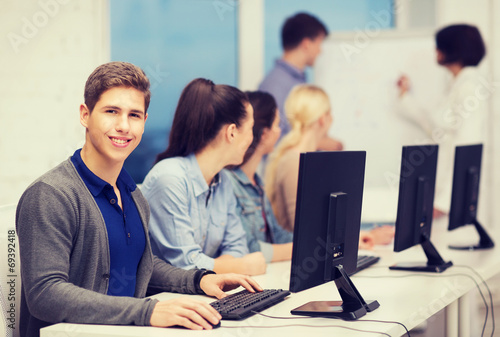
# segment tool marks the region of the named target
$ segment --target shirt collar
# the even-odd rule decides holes
[[[242,185],[249,185],[253,187],[254,186],[248,177],[241,169],[242,168],[237,168],[230,170],[233,174],[239,181]],[[260,176],[256,173],[255,172],[254,178],[258,186],[261,187],[263,186]]]
[[[86,184],[90,192],[95,196],[99,195],[106,186],[111,186],[111,185],[93,173],[86,165],[83,161],[81,157],[81,149],[77,149],[71,159],[71,160],[80,175],[82,179]],[[137,186],[133,180],[123,167],[117,179],[117,185],[124,186],[131,192],[135,190]]]
[[[304,71],[302,71],[288,63],[282,59],[278,59],[277,61],[276,59],[276,67],[280,67],[281,68],[292,76],[300,80],[305,81],[306,81],[306,75]]]
[[[186,157],[189,164],[190,169],[191,173],[190,177],[192,182],[194,192],[196,197],[197,197],[206,192],[209,188],[202,173],[196,158],[195,154],[191,154]],[[210,187],[218,185],[221,182],[219,172],[213,179]]]

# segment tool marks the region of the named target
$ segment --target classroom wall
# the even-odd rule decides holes
[[[0,205],[16,202],[23,191],[33,180],[72,154],[76,148],[83,144],[84,137],[83,128],[79,122],[79,105],[83,100],[83,88],[87,77],[95,67],[109,59],[108,22],[107,2],[98,0],[24,0],[22,1],[1,1],[0,14],[0,65]]]
[[[84,135],[78,119],[78,107],[83,98],[83,85],[90,72],[98,65],[109,60],[109,17],[107,1],[95,0],[29,0],[19,1],[5,0],[0,3],[0,62],[0,187],[0,205],[17,202],[20,195],[30,182],[72,154],[74,150],[82,144]],[[488,42],[491,76],[494,86],[490,130],[499,130],[500,124],[500,63],[500,2],[491,0],[436,0],[438,7],[436,24],[441,25],[462,20],[478,23]],[[240,26],[240,37],[245,37],[245,41],[241,41],[240,49],[252,50],[252,46],[260,46],[253,50],[258,65],[254,68],[250,57],[240,56],[239,82],[243,89],[253,89],[263,75],[263,54],[264,36],[261,27],[254,30]],[[490,167],[493,175],[490,204],[497,205],[500,201],[500,156],[493,153]],[[254,3],[242,2],[242,10],[246,5],[251,13],[240,23],[263,24],[263,0]],[[500,149],[500,136],[490,131],[495,153]]]

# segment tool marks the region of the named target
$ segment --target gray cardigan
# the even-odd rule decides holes
[[[106,226],[96,202],[77,172],[70,159],[68,159],[33,183],[23,194],[18,205],[16,215],[16,226],[19,242],[22,288],[20,324],[21,336],[39,336],[39,328],[58,322],[135,325],[149,325],[152,312],[157,301],[145,297],[148,286],[155,291],[167,291],[185,293],[200,293],[198,286],[201,270],[183,270],[172,266],[152,254],[148,235],[149,207],[141,192],[137,189],[131,194],[138,209],[146,235],[146,246],[137,271],[135,297],[116,297],[107,295],[110,269],[110,254]]]

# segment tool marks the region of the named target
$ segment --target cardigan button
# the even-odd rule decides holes
[[[107,280],[108,279],[110,278],[110,274],[106,273],[104,275],[103,273],[103,278]]]

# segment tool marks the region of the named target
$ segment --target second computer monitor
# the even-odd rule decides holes
[[[400,252],[416,245],[421,245],[428,259],[427,263],[403,263],[390,267],[390,269],[417,271],[440,272],[444,271],[452,264],[443,260],[430,240],[432,225],[433,208],[438,149],[438,145],[423,145],[419,146],[403,146],[402,153],[400,179],[394,248],[394,252]]]

